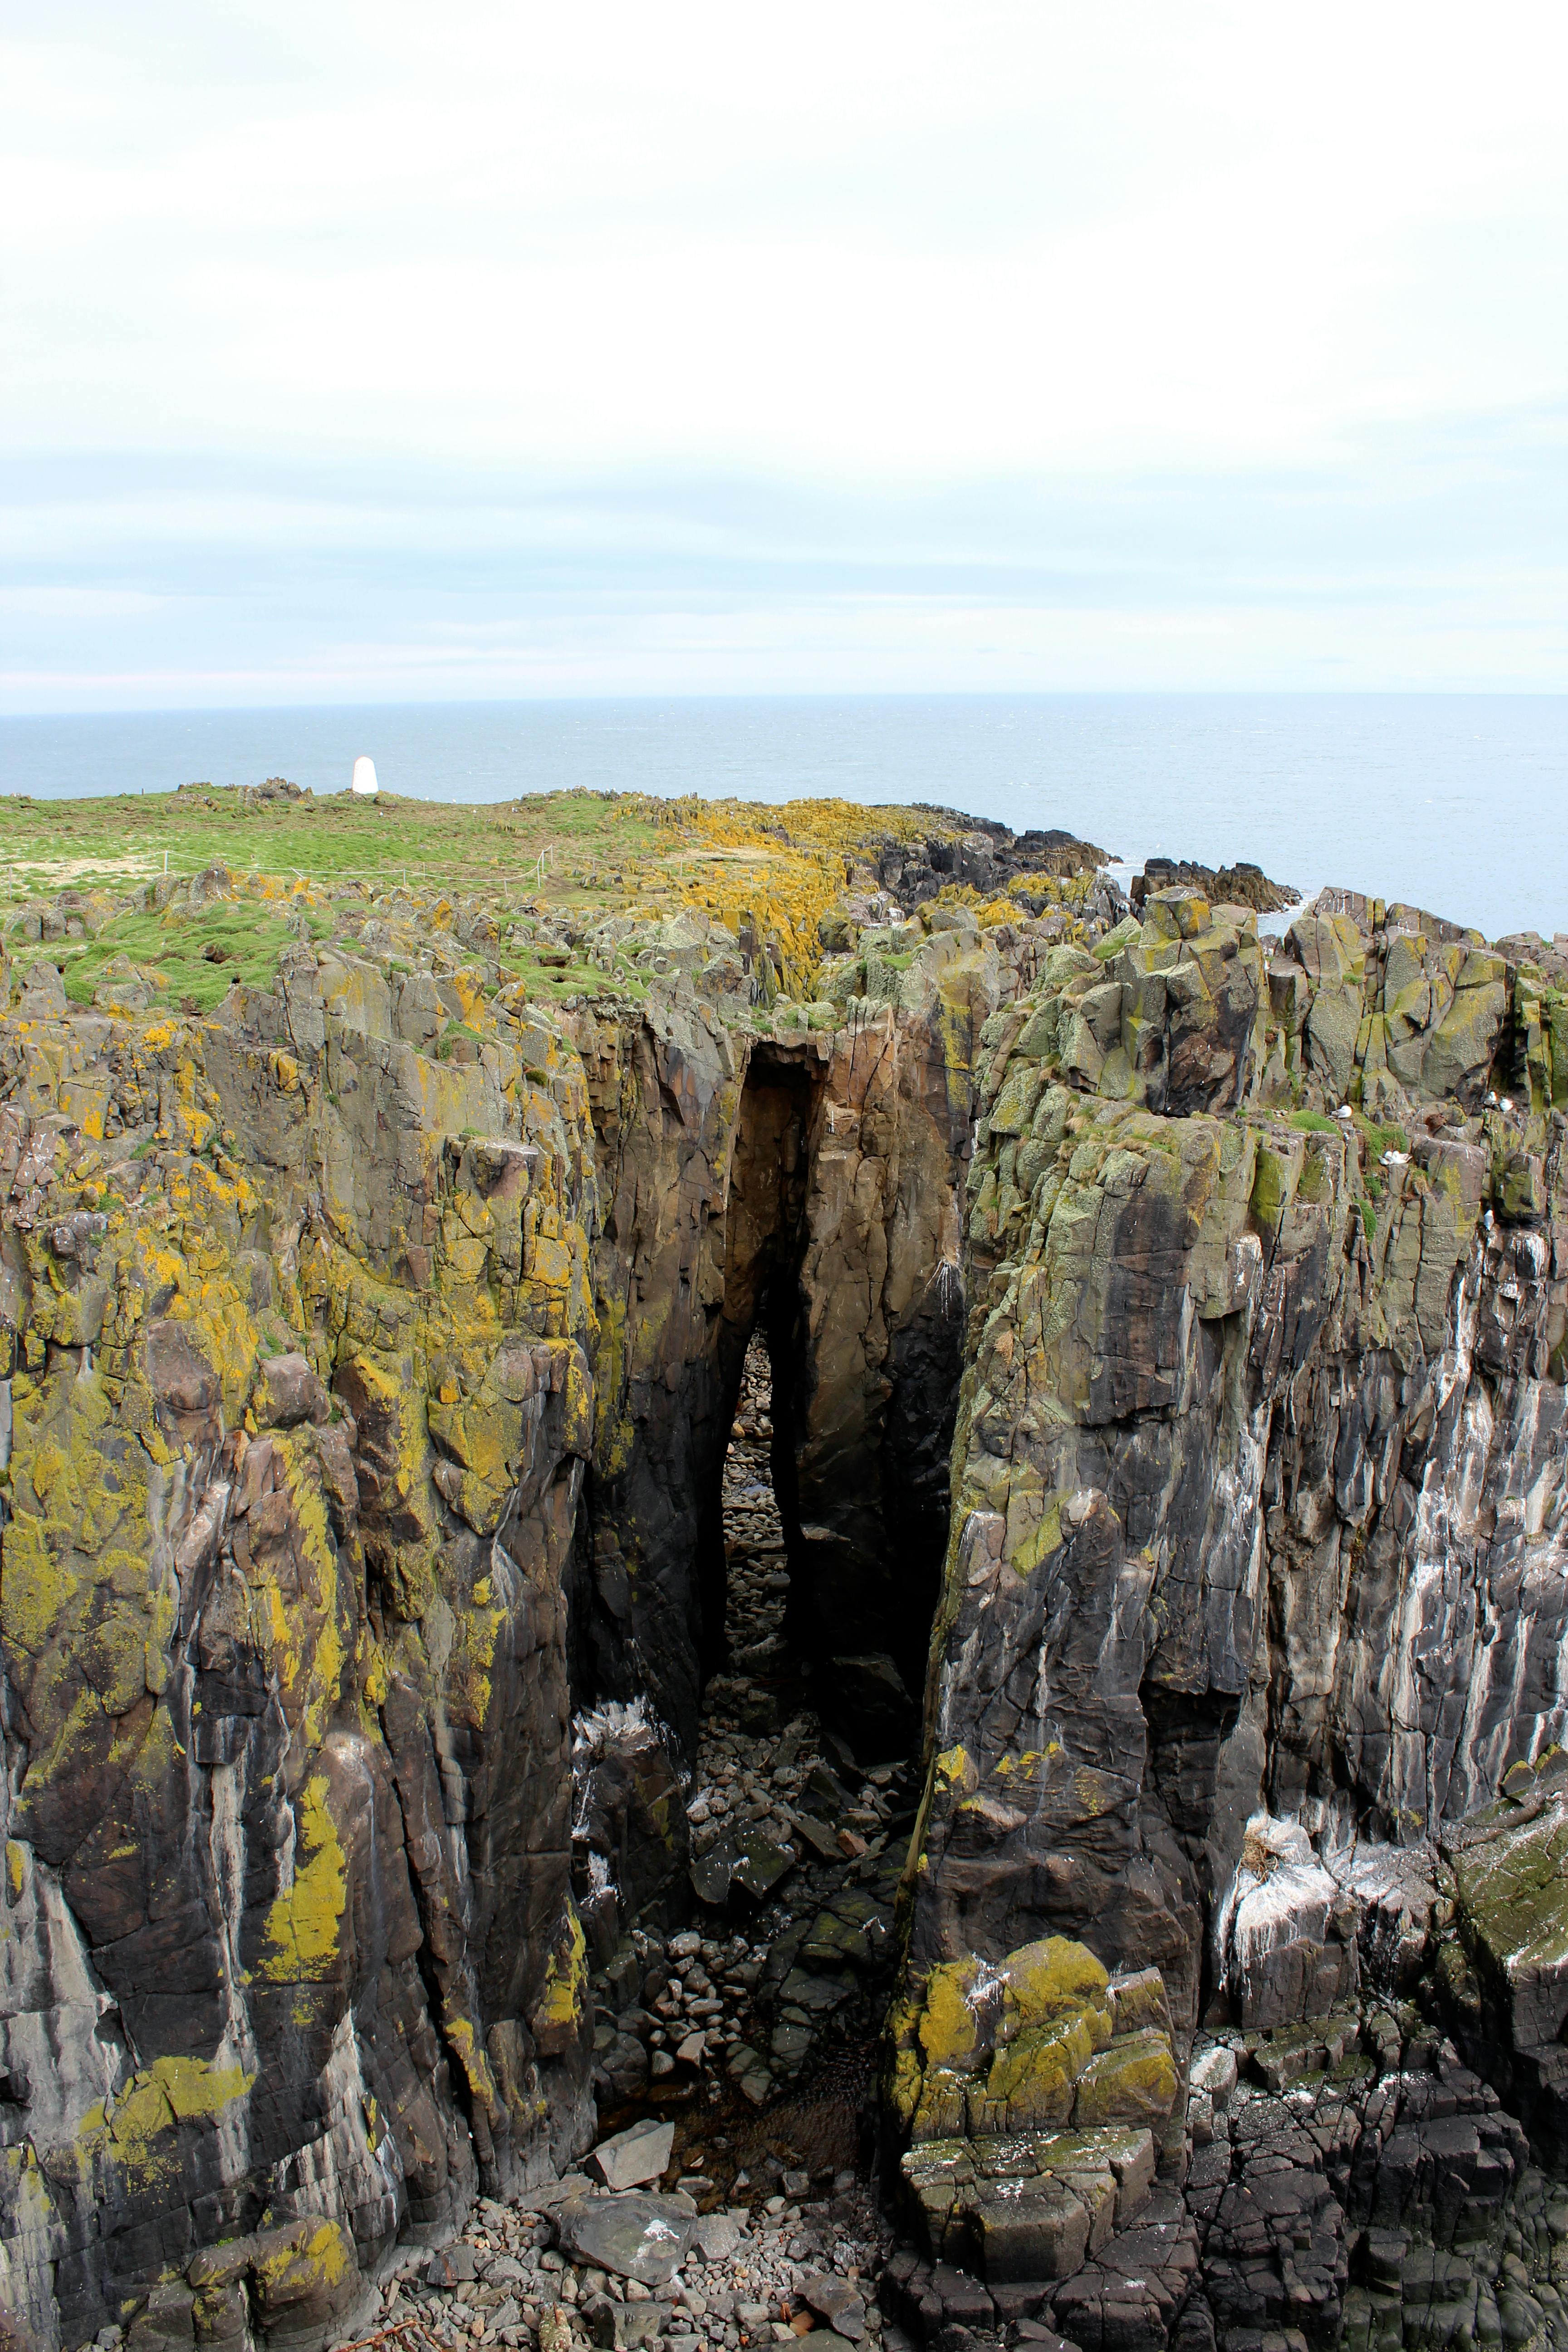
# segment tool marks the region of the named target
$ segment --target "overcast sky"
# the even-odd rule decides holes
[[[462,0],[33,2],[9,9],[1,56],[0,707],[10,710],[548,694],[942,688],[1568,687],[1568,19],[1559,3],[1286,6],[1199,0],[796,0],[787,10],[694,0],[490,7]]]

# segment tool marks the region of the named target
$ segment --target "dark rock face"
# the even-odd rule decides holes
[[[1066,878],[1091,874],[1108,862],[1108,853],[1058,829],[1032,830],[1015,835],[998,823],[968,821],[970,829],[957,839],[931,837],[922,844],[902,843],[883,851],[876,868],[880,885],[909,909],[932,901],[945,884],[959,883],[990,897],[1016,892],[1022,881],[1021,903],[1029,904],[1028,877]]]
[[[761,1312],[774,1361],[773,1469],[790,1561],[792,1638],[838,1681],[847,1711],[881,1692],[907,1745],[946,1535],[946,1477],[963,1311],[956,1193],[969,1141],[970,1057],[979,1028],[1012,974],[974,932],[938,934],[929,963],[900,976],[900,1003],[852,998],[847,1026],[831,1034],[745,1045],[680,1004],[628,1038],[600,1030],[585,1047],[606,1204],[595,1274],[601,1336],[598,1446],[586,1496],[576,1659],[580,1695],[626,1700],[643,1691],[688,1756],[694,1751],[700,1681],[721,1663],[723,1577],[718,1490],[747,1339]]]
[[[1568,1057],[1553,1060],[1548,979],[1414,911],[1325,893],[1266,962],[1248,915],[1171,889],[1089,953],[1054,950],[1032,993],[987,1024],[968,1233],[971,1319],[954,1450],[952,1530],[928,1690],[928,1797],[912,1873],[905,1996],[890,2014],[885,2096],[920,2147],[925,2114],[947,2113],[956,2166],[992,2149],[973,2096],[945,2112],[938,1984],[953,1967],[1000,1968],[1023,1937],[1071,1937],[1114,1969],[1158,1968],[1184,2058],[1200,2024],[1240,2028],[1286,2106],[1245,2105],[1220,2144],[1199,2102],[1184,2213],[1178,2105],[1152,2209],[1051,2285],[1058,2262],[1037,2246],[1035,2313],[1078,2344],[1218,2338],[1237,2347],[1281,2327],[1333,2341],[1351,2305],[1357,2228],[1392,2214],[1436,2279],[1463,2208],[1490,2252],[1466,2272],[1473,2316],[1496,2282],[1526,2163],[1521,2116],[1548,2148],[1561,2138],[1564,1853],[1552,1754],[1565,1723],[1563,1339],[1568,1300],[1556,1274]],[[1415,1992],[1452,2041],[1429,2094],[1314,2095],[1310,2129],[1289,2111],[1290,2084],[1323,2067],[1324,2021],[1350,2018],[1335,2047],[1366,2050],[1365,2003]],[[962,2317],[931,2273],[922,2325],[999,2326],[1012,2304]],[[986,2168],[1028,2208],[1028,2167],[988,2152]]]
[[[4,1580],[7,1956],[0,2136],[41,2185],[7,2208],[6,2302],[46,2343],[84,2340],[117,2311],[141,2309],[180,2334],[213,2242],[246,2242],[245,2326],[268,2334],[261,2274],[297,2222],[331,2222],[289,2307],[300,2342],[340,2332],[398,2231],[447,2234],[478,2193],[513,2189],[584,2145],[591,2126],[588,1973],[599,1864],[637,1916],[673,1926],[689,1899],[679,1763],[714,1650],[718,1480],[746,1338],[763,1307],[790,1376],[774,1454],[810,1601],[812,1651],[911,1707],[944,1524],[936,1503],[957,1331],[955,1174],[968,1139],[968,1054],[1010,968],[968,916],[902,970],[907,1002],[863,1001],[842,1034],[731,1027],[683,975],[618,1026],[559,1017],[341,951],[289,950],[275,995],[235,988],[211,1020],[147,1021],[134,1005],[83,1015],[41,982],[0,1033],[4,1054]],[[641,1704],[638,1738],[607,1741],[587,1792],[573,1891],[571,1715]],[[647,2053],[626,2036],[599,2074],[632,2096]],[[921,1596],[890,1635],[877,1599],[908,1579]],[[875,1496],[915,1498],[884,1527]]]
[[[1148,859],[1142,874],[1133,877],[1128,893],[1135,910],[1141,910],[1152,895],[1174,887],[1195,891],[1211,902],[1238,905],[1261,914],[1283,909],[1296,903],[1300,894],[1289,885],[1270,881],[1257,866],[1247,861],[1215,870],[1193,862],[1155,856]]]
[[[1249,1815],[1309,1815],[1312,1833],[1431,1834],[1491,1797],[1511,1761],[1551,1743],[1562,1727],[1560,1542],[1550,1513],[1535,1532],[1505,1495],[1554,1486],[1563,1392],[1547,1368],[1559,1316],[1541,1235],[1480,1213],[1497,1145],[1431,1139],[1373,1162],[1353,1122],[1260,1113],[1153,1118],[1125,1101],[1086,1105],[1028,1054],[1043,1019],[996,1021],[987,1153],[971,1179],[976,1320],[964,1390],[942,1661],[931,1692],[936,1751],[966,1759],[936,1773],[912,1956],[947,1952],[959,1918],[990,1942],[1037,1927],[1079,1935],[1117,1961],[1157,1963],[1194,2021],[1225,1957],[1204,1935],[1239,1865]],[[976,1784],[1025,1821],[999,1832],[976,1802]],[[1330,2004],[1345,1979],[1338,1963],[1321,1987],[1301,1979],[1302,2002]],[[1318,1895],[1317,1948],[1331,1943],[1330,1888]],[[1255,1087],[1270,1056],[1266,1034],[1248,1058]],[[1447,1552],[1447,1575],[1436,1583],[1425,1562]]]
[[[399,2231],[448,2233],[481,2187],[518,2185],[582,2142],[589,2126],[583,1936],[570,1905],[564,1575],[591,1432],[585,1252],[595,1211],[583,1090],[507,1098],[502,1067],[446,1070],[407,1044],[379,976],[301,955],[286,967],[284,1002],[232,994],[224,1023],[130,1024],[87,1015],[4,1032],[12,1071],[34,1072],[7,1103],[3,1575],[5,1869],[1,2132],[9,2158],[5,2296],[38,2341],[79,2343],[120,2315],[137,2342],[222,2335],[300,2346],[352,2331],[373,2271]],[[40,1089],[61,1066],[77,1069],[75,1108],[164,1107],[143,1159],[104,1154]]]
[[[5,1859],[0,1975],[0,2301],[51,2352],[120,2319],[133,2340],[316,2347],[353,2330],[397,2234],[445,2239],[479,2195],[518,2191],[588,2144],[593,2105],[653,2095],[645,2000],[698,2041],[710,2013],[627,1944],[634,1925],[675,1943],[693,1893],[750,1918],[792,1874],[811,1903],[757,1969],[772,2040],[724,2058],[740,2096],[765,2106],[834,2014],[879,2000],[893,1915],[893,1808],[861,1805],[843,1843],[833,1775],[783,1834],[742,1813],[692,1853],[687,1817],[704,1687],[725,1664],[721,1469],[753,1329],[772,1355],[772,1472],[790,1590],[779,1643],[862,1763],[908,1751],[923,1688],[921,1793],[900,1899],[900,1977],[885,2038],[883,2142],[913,2242],[885,2290],[898,2325],[1111,2347],[1391,2341],[1531,2342],[1554,2321],[1552,2191],[1531,2166],[1568,2140],[1568,1801],[1555,1753],[1568,1716],[1563,984],[1552,950],[1486,942],[1412,909],[1329,892],[1268,943],[1237,868],[1219,904],[1187,884],[1029,925],[941,900],[920,924],[844,913],[813,1003],[753,1013],[763,947],[663,971],[637,1007],[544,1015],[520,992],[299,944],[268,994],[237,985],[212,1018],[148,1019],[144,1001],[71,1008],[53,967],[21,973],[0,1032],[0,1595]],[[1082,845],[976,830],[869,877],[912,907],[953,877],[982,893],[1083,869]],[[610,2263],[606,2200],[583,2200],[581,2261]]]

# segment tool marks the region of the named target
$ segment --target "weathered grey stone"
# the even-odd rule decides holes
[[[741,2242],[742,2233],[741,2222],[729,2213],[717,2212],[699,2215],[692,2226],[691,2242],[709,2263],[720,2263],[728,2260]]]
[[[305,1421],[326,1418],[329,1404],[324,1389],[306,1358],[296,1351],[263,1359],[253,1407],[261,1426],[292,1427]]]
[[[657,2303],[625,2303],[605,2295],[596,2298],[586,2312],[592,2341],[605,2352],[632,2352],[632,2347],[656,2344],[664,2333],[670,2320],[670,2306]]]
[[[689,2199],[630,2191],[598,2199],[574,2199],[553,2208],[551,2217],[558,2245],[571,2257],[656,2290],[667,2285],[689,2243],[695,2210]]]
[[[674,2123],[647,2118],[597,2144],[587,2159],[588,2166],[613,2190],[631,2189],[660,2178],[669,2164],[674,2140]]]
[[[1207,2093],[1217,2110],[1225,2107],[1236,2087],[1239,2076],[1235,2051],[1223,2044],[1215,2044],[1194,2058],[1190,2068],[1189,2080],[1194,2088]]]
[[[829,2326],[840,2336],[858,2345],[865,2339],[867,2332],[864,2298],[849,2281],[831,2273],[808,2269],[799,2274],[798,2292],[809,2308],[829,2323]]]

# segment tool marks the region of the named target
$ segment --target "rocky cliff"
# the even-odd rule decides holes
[[[883,2179],[910,2247],[886,2281],[889,2328],[1054,2326],[1082,2347],[1370,2328],[1411,2294],[1411,2243],[1458,2260],[1445,2181],[1462,2176],[1498,2260],[1467,2304],[1473,2332],[1535,2178],[1568,2137],[1568,1798],[1554,1759],[1564,1717],[1563,1107],[1568,1100],[1568,963],[1540,940],[1486,941],[1415,910],[1328,893],[1271,940],[1247,907],[1151,873],[1129,913],[1065,836],[1010,838],[934,812],[816,834],[683,805],[675,836],[636,813],[670,887],[640,903],[599,835],[553,892],[483,880],[446,896],[384,881],[280,885],[216,866],[121,898],[68,890],[10,919],[0,1035],[0,1582],[6,1851],[0,1921],[0,2309],[35,2343],[324,2345],[364,2322],[398,2242],[446,2241],[474,2207],[547,2183],[589,2144],[608,2090],[591,1979],[719,1896],[688,1865],[705,1686],[725,1663],[723,1467],[752,1332],[772,1355],[771,1465],[789,1576],[781,1645],[816,1717],[860,1762],[921,1758],[881,2077]],[[685,866],[692,838],[754,870],[741,908]],[[1550,2328],[1551,2233],[1519,2291]]]
[[[953,1458],[952,1528],[927,1696],[928,1794],[910,1869],[907,1991],[892,2015],[887,2084],[934,2255],[951,2249],[942,2179],[988,2179],[961,2240],[1005,2306],[1019,2279],[1079,2344],[1302,2324],[1331,2341],[1344,2316],[1355,2221],[1409,2215],[1380,2173],[1367,2098],[1391,2055],[1446,2073],[1434,2115],[1490,2114],[1477,2067],[1501,2086],[1546,2153],[1561,2148],[1568,1948],[1554,1762],[1564,1715],[1563,1141],[1568,1086],[1556,952],[1516,940],[1505,953],[1415,910],[1328,893],[1270,944],[1247,911],[1170,887],[1091,947],[1053,950],[1041,982],[984,1029],[967,1236],[973,1292]],[[1176,2073],[1225,2035],[1276,2084],[1339,2071],[1340,2179],[1329,2142],[1220,2147],[1206,2098],[1194,2190],[1139,2221],[1121,2190],[1100,2246],[1083,2196],[1041,2192],[1032,2133],[1083,2121],[1082,2065],[1119,2063],[1129,2081],[1094,2123],[1151,2131],[1171,2186],[1182,2185],[1192,2135]],[[1042,1936],[1160,1988],[1155,2072],[1110,2002],[1074,2045],[989,2023],[983,1985]],[[1493,2205],[1524,2162],[1515,2146],[1469,2201]],[[1405,2201],[1432,2242],[1431,2191]],[[947,1984],[971,1972],[955,2027]],[[1089,2169],[1089,2144],[1057,2159]]]

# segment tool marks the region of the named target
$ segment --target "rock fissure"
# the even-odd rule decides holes
[[[0,1604],[5,1755],[0,1961],[0,2312],[31,2343],[311,2349],[375,2322],[562,2352],[575,2339],[742,2350],[785,2336],[1068,2342],[1088,2352],[1552,2343],[1561,2335],[1568,2115],[1566,1279],[1561,1270],[1568,961],[1559,943],[1485,940],[1415,909],[1331,891],[1262,935],[1277,891],[1252,870],[1150,869],[1131,913],[1069,842],[1013,843],[929,813],[813,878],[797,912],[643,911],[301,887],[279,926],[266,887],[212,868],[130,912],[61,901],[30,936],[75,941],[59,967],[0,939]],[[185,961],[265,937],[232,988],[164,1003],[154,973],[92,946],[91,921]]]

